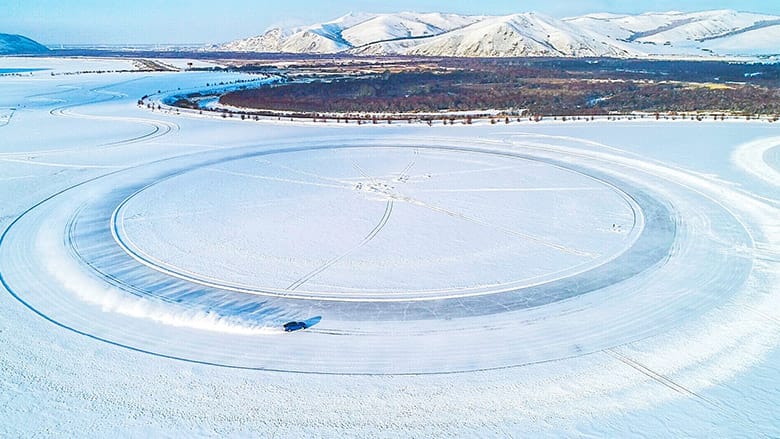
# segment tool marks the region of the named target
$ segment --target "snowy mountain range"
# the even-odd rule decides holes
[[[304,53],[335,53],[357,49],[374,44],[392,41],[399,41],[436,36],[477,22],[484,17],[434,13],[424,14],[404,12],[396,14],[349,14],[332,21],[302,28],[288,29],[274,28],[261,35],[214,47],[218,50],[231,51]]]
[[[333,21],[295,29],[274,28],[261,35],[211,47],[212,51],[275,52],[309,54],[349,53],[367,55],[404,55],[482,57],[544,56],[579,57],[615,57],[622,58],[655,57],[771,56],[780,54],[780,16],[722,10],[692,13],[669,12],[628,15],[605,13],[558,19],[532,12],[501,16],[470,16],[437,13],[349,14]]]
[[[25,54],[34,54],[47,52],[50,50],[42,45],[26,37],[19,35],[0,33],[0,55]]]

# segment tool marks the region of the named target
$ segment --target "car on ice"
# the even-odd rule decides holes
[[[291,332],[305,329],[309,326],[304,322],[293,321],[286,323],[283,326],[285,332]]]

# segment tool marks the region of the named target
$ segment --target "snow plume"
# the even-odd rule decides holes
[[[52,221],[42,226],[36,242],[36,247],[40,254],[46,269],[61,286],[84,302],[98,306],[105,312],[115,313],[130,317],[149,320],[166,326],[240,335],[255,335],[281,333],[281,329],[249,323],[239,318],[227,317],[214,312],[192,309],[185,309],[176,305],[160,303],[149,299],[133,296],[102,282],[85,272],[63,244],[62,231],[58,231],[54,224],[63,224],[59,221]]]

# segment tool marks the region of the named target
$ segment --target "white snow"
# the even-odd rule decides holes
[[[780,24],[744,32],[704,42],[703,46],[717,53],[730,54],[748,54],[752,55],[775,54],[780,52],[777,43],[780,39]]]
[[[481,18],[476,16],[465,16],[453,14],[430,13],[424,14],[404,12],[395,14],[349,14],[330,22],[294,29],[273,28],[261,35],[228,43],[217,47],[217,50],[260,52],[325,53],[332,53],[383,41],[431,36],[437,35],[473,23]]]
[[[491,293],[559,278],[603,264],[625,250],[641,231],[642,217],[627,196],[596,180],[552,167],[539,176],[543,164],[481,154],[421,149],[352,149],[311,151],[260,157],[200,169],[136,193],[118,212],[118,235],[133,253],[168,271],[219,284],[289,296],[288,285],[295,284],[295,295],[399,299]],[[212,182],[216,177],[225,186],[217,198],[210,198]],[[308,273],[328,265],[334,256],[342,258],[336,265],[308,279]],[[354,233],[349,235],[331,234],[334,223]],[[540,200],[554,200],[546,209],[540,207]],[[181,211],[191,211],[183,224]],[[369,233],[381,226],[381,236]],[[199,241],[188,241],[188,236],[201,236]],[[578,204],[587,193],[588,205]],[[223,198],[228,194],[232,202],[226,206]]]
[[[674,12],[650,12],[636,15],[592,14],[559,20],[532,12],[500,16],[465,16],[438,13],[350,14],[333,21],[297,29],[272,29],[261,35],[216,46],[216,50],[270,52],[317,53],[347,52],[366,55],[389,54],[482,57],[509,56],[606,56],[622,58],[653,57],[722,57],[733,58],[778,55],[774,45],[780,16],[725,10],[714,10],[690,13]]]
[[[484,19],[472,25],[440,36],[424,42],[409,51],[410,54],[436,56],[518,57],[523,56],[625,56],[626,51],[605,41],[601,36],[577,29],[564,22],[537,13],[526,13],[500,17]]]
[[[418,14],[405,12],[397,14],[381,14],[348,28],[342,32],[342,37],[353,46],[361,46],[387,40],[434,36],[442,33],[468,25],[479,19],[478,17],[470,17],[452,14],[431,13],[427,14]]]
[[[621,436],[688,437],[777,436],[780,370],[780,199],[777,125],[764,122],[610,121],[486,124],[469,126],[353,125],[227,120],[138,108],[135,101],[143,95],[176,93],[243,76],[211,72],[51,75],[47,72],[0,78],[0,407],[0,436],[380,436]],[[123,71],[125,61],[0,58],[0,68],[36,67],[76,73],[92,65]],[[312,328],[288,335],[279,328],[287,320],[310,320]],[[506,284],[522,289],[514,293],[490,286]],[[457,294],[477,286],[479,296]],[[386,301],[396,295],[416,300]]]

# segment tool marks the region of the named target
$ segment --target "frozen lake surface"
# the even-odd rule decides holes
[[[136,101],[145,94],[161,99],[212,84],[250,78],[245,74],[208,72],[115,72],[133,69],[130,61],[0,57],[0,70],[23,67],[33,74],[0,77],[0,406],[0,436],[290,436],[625,436],[640,433],[652,437],[779,436],[780,370],[780,141],[776,124],[755,121],[703,122],[609,121],[522,123],[462,126],[390,125],[338,126],[334,123],[243,121],[138,108]],[[308,330],[284,334],[283,322],[308,321]],[[94,70],[107,73],[66,74]]]

